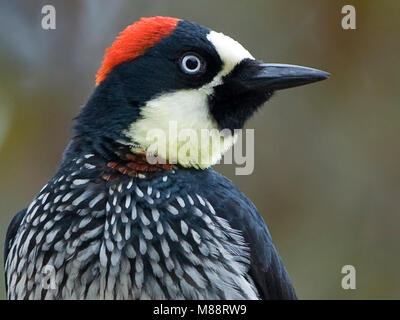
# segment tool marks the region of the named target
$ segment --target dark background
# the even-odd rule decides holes
[[[234,176],[234,166],[220,165],[216,169],[231,178],[255,204],[267,222],[276,245],[292,278],[299,297],[303,299],[400,299],[399,208],[400,189],[399,108],[400,67],[399,56],[400,1],[393,0],[333,1],[307,0],[199,1],[113,1],[97,0],[75,1],[18,1],[0,2],[0,241],[2,250],[6,229],[13,215],[26,206],[56,170],[63,150],[71,136],[72,119],[85,103],[94,86],[94,75],[100,65],[105,48],[109,46],[119,31],[142,16],[167,15],[195,21],[231,36],[243,44],[257,58],[265,61],[297,64],[319,68],[333,74],[329,80],[310,86],[297,88],[281,92],[247,124],[246,128],[255,128],[255,172],[249,176]],[[41,28],[41,7],[46,4],[55,5],[57,12],[57,30],[46,31]],[[357,9],[357,30],[343,30],[341,26],[341,7],[352,3]],[[348,264],[355,265],[357,272],[357,290],[341,289],[341,267]],[[3,265],[0,265],[0,298],[4,298]]]

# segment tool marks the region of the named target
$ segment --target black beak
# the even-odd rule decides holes
[[[224,77],[222,83],[214,87],[214,93],[210,97],[210,109],[213,116],[220,128],[227,128],[232,129],[242,128],[246,120],[264,103],[269,100],[274,91],[294,87],[311,83],[329,78],[329,73],[322,71],[310,68],[292,65],[280,64],[267,64],[251,59],[245,59],[238,64],[229,74]]]
[[[329,73],[319,70],[311,68],[293,65],[283,64],[268,64],[253,60],[244,60],[238,67],[232,80],[242,87],[242,89],[253,91],[253,90],[262,91],[272,91],[295,87],[327,79],[330,75]]]

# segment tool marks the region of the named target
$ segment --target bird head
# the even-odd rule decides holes
[[[206,168],[216,163],[224,152],[235,142],[235,129],[241,129],[248,118],[278,90],[306,84],[328,78],[328,73],[314,69],[292,65],[276,64],[267,64],[257,60],[239,43],[226,35],[216,32],[192,22],[168,17],[151,17],[142,19],[123,30],[107,50],[101,67],[96,75],[96,89],[78,117],[75,128],[78,135],[97,145],[110,141],[129,146],[132,152],[149,152],[170,162],[174,162],[186,167]],[[160,138],[159,134],[163,134],[164,138]]]

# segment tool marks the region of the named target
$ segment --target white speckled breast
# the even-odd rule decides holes
[[[123,176],[119,179],[107,182],[100,178],[91,154],[75,160],[71,170],[65,174],[55,176],[41,191],[29,207],[11,247],[6,264],[6,271],[9,299],[258,299],[258,294],[247,274],[249,263],[249,251],[240,233],[230,227],[227,221],[218,216],[210,202],[200,194],[189,194],[176,177],[178,173],[172,170],[138,178]]]

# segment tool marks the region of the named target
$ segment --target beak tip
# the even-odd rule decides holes
[[[244,87],[247,87],[259,90],[265,90],[272,91],[291,88],[305,85],[324,80],[330,78],[330,73],[313,68],[295,65],[271,63],[265,63],[254,60],[249,60],[245,65],[248,69],[247,75],[244,82],[242,77],[241,81],[245,83]]]
[[[330,78],[331,74],[327,72],[321,70],[319,71],[320,73],[319,75],[320,79],[318,80],[324,80]]]

